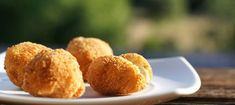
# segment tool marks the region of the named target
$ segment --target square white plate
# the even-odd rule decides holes
[[[23,91],[17,87],[12,84],[8,78],[5,72],[3,64],[5,55],[3,52],[0,56],[0,102],[12,103],[31,104],[60,104],[68,105],[66,104],[85,105],[142,105],[149,105],[163,102],[171,100],[183,95],[187,95],[191,94],[195,92],[200,88],[201,84],[200,78],[195,70],[186,59],[182,57],[178,57],[158,59],[150,59],[148,60],[152,67],[154,76],[151,82],[148,87],[141,91],[128,96],[112,96],[114,97],[103,96],[97,93],[86,83],[86,91],[84,95],[80,98],[76,99],[68,99],[48,98],[34,97]]]

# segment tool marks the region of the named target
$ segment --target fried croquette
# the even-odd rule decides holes
[[[26,67],[25,71],[25,75],[22,87],[24,91],[29,92],[31,95],[36,96],[42,97],[61,98],[74,98],[79,97],[84,93],[85,89],[85,85],[83,80],[82,73],[79,68],[79,64],[77,62],[75,57],[73,56],[68,52],[62,49],[58,49],[54,50],[44,50],[39,53],[35,57]]]
[[[152,78],[152,69],[150,65],[146,59],[142,56],[138,54],[134,53],[129,53],[120,55],[122,57],[130,61],[137,66],[138,66],[139,70],[140,70],[141,74],[143,74],[146,79],[147,83],[149,83]]]
[[[96,59],[90,64],[88,72],[88,82],[93,89],[98,92],[105,95],[128,95],[134,92],[140,91],[146,87],[150,80],[152,75],[151,72],[151,68],[145,58],[137,54],[128,53],[130,54],[126,54],[119,56],[106,56],[100,57]]]
[[[29,42],[23,42],[12,46],[7,49],[4,63],[4,67],[10,80],[17,86],[21,87],[22,83],[23,83],[23,79],[25,71],[25,66],[33,59],[35,55],[39,53],[40,51],[48,49],[47,47],[40,44],[33,43]]]
[[[77,60],[80,65],[80,68],[83,74],[83,79],[86,80],[87,80],[87,74],[88,68],[91,62],[95,59],[99,57],[109,55],[113,55],[113,52],[111,48],[108,43],[105,42],[97,38],[91,38],[77,37],[73,39],[69,42],[69,43],[67,47],[67,51],[68,51],[74,56],[75,56]]]

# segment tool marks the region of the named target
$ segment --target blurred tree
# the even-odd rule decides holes
[[[151,18],[154,17],[156,19],[165,19],[174,18],[178,17],[185,16],[187,12],[186,3],[187,3],[186,0],[133,0],[132,3],[137,10],[137,15],[142,15],[147,16]]]
[[[235,51],[235,10],[234,12],[235,8],[235,1],[233,0],[213,0],[213,2],[210,0],[206,0],[207,10],[206,12],[212,17],[210,18],[216,19],[220,21],[226,22],[228,24],[234,24],[229,28],[233,28],[233,32],[229,34],[225,33],[221,34],[222,36],[223,34],[227,36],[229,35],[231,36],[227,42],[226,44],[225,42],[225,50],[231,51]],[[219,25],[218,27],[220,27]]]
[[[72,37],[79,35],[92,36],[101,38],[109,42],[114,46],[115,46],[121,42],[123,43],[123,39],[124,31],[125,27],[128,22],[130,15],[130,11],[129,2],[126,0],[109,1],[107,0],[50,0],[46,1],[42,0],[4,0],[0,0],[0,15],[1,13],[0,22],[0,33],[1,37],[0,39],[0,43],[14,43],[27,40],[47,44],[64,44],[68,42]]]
[[[159,52],[166,51],[172,51],[172,50],[176,51],[175,47],[176,49],[176,47],[172,40],[168,39],[169,40],[161,40],[157,38],[152,36],[153,37],[149,37],[146,41],[146,43],[144,43],[143,48],[143,52],[150,52],[148,53],[157,51]]]
[[[235,1],[233,0],[213,0],[213,2],[209,0],[206,0],[206,4],[208,8],[207,9],[208,14],[212,15],[213,16],[215,17],[213,18],[218,18],[222,19],[226,21],[227,19],[227,21],[235,23],[235,8],[234,4],[235,6]]]
[[[96,37],[99,37],[99,35],[104,35],[100,38],[108,40],[109,42],[119,46],[123,45],[126,39],[124,37],[125,31],[128,24],[129,19],[131,18],[131,14],[130,10],[131,8],[128,0],[118,0],[114,1],[100,0],[86,0],[84,1],[83,2],[83,7],[85,15],[84,14],[84,19],[86,22],[87,23],[82,25],[87,28],[84,28],[84,31],[89,34],[96,35]]]
[[[205,11],[206,7],[206,1],[204,0],[188,0],[187,3],[188,8],[188,12],[191,14],[199,14],[203,11]]]

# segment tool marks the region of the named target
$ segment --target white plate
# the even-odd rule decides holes
[[[178,57],[158,59],[150,59],[149,61],[153,69],[154,77],[149,86],[142,91],[133,94],[128,96],[119,96],[111,97],[99,95],[99,94],[92,90],[88,84],[86,84],[86,92],[81,98],[77,99],[65,99],[47,98],[33,97],[27,93],[21,90],[10,82],[4,70],[3,65],[5,53],[0,54],[0,102],[28,104],[62,104],[91,105],[137,105],[135,104],[142,105],[149,105],[167,101],[171,100],[183,95],[187,95],[191,94],[195,92],[200,88],[201,84],[200,78],[195,70],[186,59],[182,57]]]

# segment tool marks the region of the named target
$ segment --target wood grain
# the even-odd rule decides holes
[[[197,71],[201,79],[202,83],[202,85],[199,91],[196,93],[192,95],[182,97],[172,101],[164,103],[159,104],[162,105],[235,105],[235,69],[224,68],[222,69],[214,69],[198,68]]]

